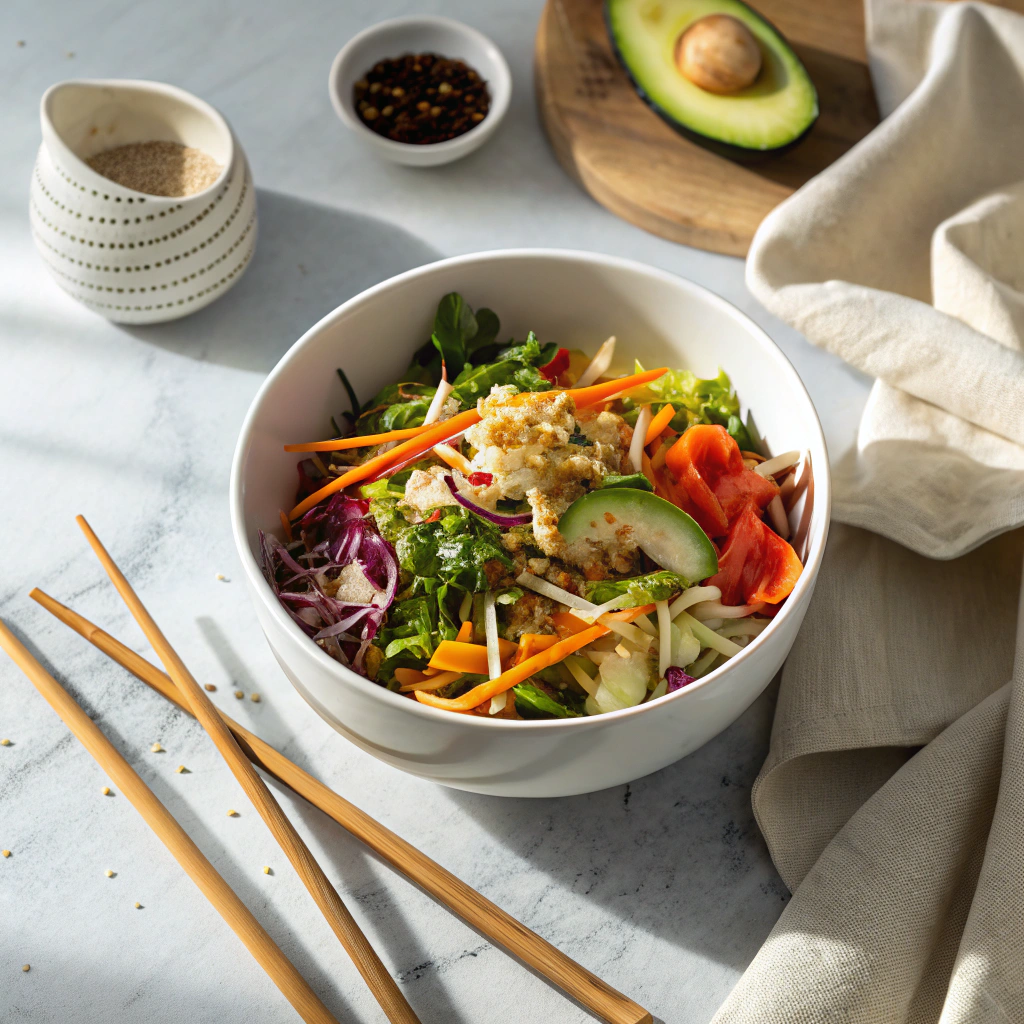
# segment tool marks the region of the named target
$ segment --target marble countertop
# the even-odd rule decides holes
[[[0,9],[0,121],[6,154],[0,181],[0,524],[7,547],[0,579],[0,614],[38,651],[173,812],[342,1021],[382,1020],[369,994],[199,726],[54,622],[26,596],[34,584],[69,603],[142,652],[148,651],[74,525],[74,514],[86,513],[200,679],[217,684],[216,703],[665,1021],[708,1021],[761,943],[787,900],[751,815],[750,787],[766,751],[772,708],[771,690],[722,735],[691,757],[633,785],[580,798],[532,801],[475,797],[403,776],[346,743],[308,709],[280,673],[258,628],[239,577],[227,516],[227,476],[237,428],[262,378],[293,340],[330,309],[370,284],[437,257],[506,246],[565,246],[627,255],[694,279],[739,305],[774,336],[809,384],[834,452],[849,443],[866,393],[865,382],[768,316],[744,289],[742,262],[672,245],[617,220],[579,191],[554,161],[537,124],[531,85],[531,49],[541,3],[381,0],[372,16],[351,3],[294,3],[38,4],[15,0]],[[103,797],[104,774],[18,671],[0,661],[0,798],[0,917],[0,1020],[7,1021],[293,1021],[294,1012],[119,792]],[[238,286],[205,311],[167,326],[140,328],[111,325],[78,305],[53,283],[33,249],[27,217],[28,181],[39,137],[37,101],[47,85],[67,77],[134,77],[173,81],[222,109],[249,155],[258,189],[261,234],[254,262]],[[326,74],[334,53],[356,30],[381,17],[427,9],[463,18],[489,34],[507,54],[515,81],[512,107],[499,134],[479,153],[451,167],[421,172],[379,163],[342,128],[327,102]],[[586,1021],[591,1017],[441,909],[318,812],[282,794],[281,799],[425,1022]],[[235,688],[263,699],[235,701]]]

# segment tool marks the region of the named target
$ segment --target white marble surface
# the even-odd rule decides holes
[[[848,442],[865,394],[865,383],[768,317],[744,290],[740,262],[671,245],[616,220],[580,193],[558,168],[540,133],[531,96],[531,49],[540,3],[383,1],[372,9],[337,3],[57,3],[10,0],[0,8],[0,132],[5,148],[0,180],[0,526],[7,544],[0,577],[0,612],[46,659],[175,814],[343,1021],[381,1021],[373,1001],[199,727],[47,617],[25,594],[38,584],[142,650],[146,647],[74,526],[73,514],[85,512],[200,678],[217,684],[216,702],[665,1021],[708,1021],[767,933],[787,898],[751,817],[750,786],[765,752],[771,715],[770,694],[697,755],[627,788],[574,799],[531,802],[468,796],[400,775],[345,743],[305,707],[273,663],[239,580],[227,518],[227,473],[237,427],[263,375],[306,326],[367,285],[438,256],[506,246],[557,245],[625,254],[688,276],[727,296],[769,329],[807,380],[835,449]],[[0,1021],[293,1021],[297,1017],[119,792],[103,797],[104,775],[10,662],[0,663],[0,773],[0,845],[13,853],[0,863]],[[158,328],[119,328],[80,308],[51,282],[32,247],[27,218],[28,179],[38,140],[37,99],[48,84],[71,76],[154,78],[185,86],[222,109],[247,150],[259,190],[261,235],[254,264],[232,293],[192,318]],[[327,101],[326,74],[333,54],[355,30],[381,17],[425,9],[463,17],[492,36],[509,58],[516,90],[507,123],[484,151],[452,167],[415,172],[376,162],[341,128]],[[426,1022],[589,1020],[589,1016],[442,910],[317,812],[281,797]],[[234,687],[263,695],[259,704],[233,699]]]

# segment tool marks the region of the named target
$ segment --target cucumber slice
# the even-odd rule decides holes
[[[670,502],[650,492],[629,488],[612,488],[593,491],[576,500],[562,516],[559,522],[559,531],[569,544],[584,539],[603,544],[614,544],[618,531],[627,526],[631,532],[630,540],[661,567],[676,573],[693,582],[708,578],[718,571],[717,555],[710,540],[693,518]]]

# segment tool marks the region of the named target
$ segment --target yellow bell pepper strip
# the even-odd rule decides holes
[[[418,683],[430,678],[424,673],[418,670],[410,668],[401,667],[394,670],[395,679],[403,686]]]
[[[606,626],[595,625],[573,636],[557,642],[547,650],[540,652],[505,671],[494,679],[480,684],[457,698],[442,698],[424,691],[416,691],[415,696],[419,702],[444,710],[457,711],[467,711],[477,707],[497,695],[524,681],[537,672],[559,662],[572,653],[610,632]]]
[[[456,636],[456,641],[463,643],[471,643],[473,635],[473,624],[471,620],[463,622]]]
[[[444,672],[453,671],[463,673],[488,675],[487,648],[483,645],[445,640],[440,643],[429,661],[429,667]],[[499,638],[499,650],[502,662],[512,657],[517,649],[517,645],[509,641]]]
[[[671,421],[675,414],[674,408],[671,404],[667,404],[652,418],[645,436],[644,446],[650,445],[656,439],[660,436]]]

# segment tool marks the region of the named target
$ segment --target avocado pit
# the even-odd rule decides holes
[[[694,22],[678,38],[675,50],[676,67],[682,76],[703,90],[720,95],[730,95],[748,87],[754,83],[762,67],[762,53],[753,34],[739,19],[723,14],[710,14]]]

